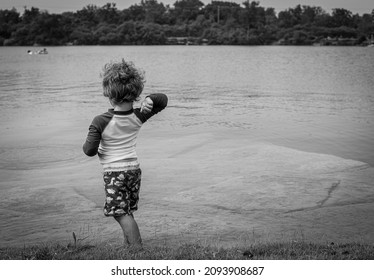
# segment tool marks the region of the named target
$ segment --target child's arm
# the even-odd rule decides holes
[[[143,105],[141,109],[136,109],[135,112],[139,119],[144,123],[150,118],[161,111],[167,106],[168,100],[167,96],[164,94],[159,93],[157,94],[151,94],[145,98],[145,101],[143,101]],[[147,101],[147,99],[151,99],[151,102]]]
[[[83,150],[86,155],[89,156],[94,156],[97,154],[99,145],[101,140],[101,135],[104,130],[106,126],[112,118],[112,114],[108,113],[105,113],[95,117],[89,127],[89,131],[85,142],[83,146]]]
[[[98,149],[100,142],[101,138],[101,134],[93,124],[92,123],[89,127],[89,131],[85,142],[83,146],[83,150],[86,155],[91,157],[96,155],[98,151]]]
[[[95,117],[89,127],[89,131],[85,142],[83,146],[83,150],[86,155],[91,157],[96,155],[98,153],[98,149],[100,144],[102,132],[103,132],[106,126],[110,121],[113,116],[111,113],[107,112]]]

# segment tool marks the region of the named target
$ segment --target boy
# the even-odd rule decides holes
[[[138,226],[132,213],[138,209],[139,192],[141,180],[141,170],[137,161],[136,146],[137,135],[142,125],[150,118],[165,108],[168,100],[165,94],[152,94],[146,97],[141,104],[141,108],[133,109],[133,102],[138,100],[143,89],[145,80],[142,72],[135,68],[133,64],[123,60],[117,63],[109,63],[104,66],[102,75],[103,95],[108,98],[113,108],[102,114],[95,117],[89,127],[89,131],[83,147],[84,154],[91,157],[97,154],[103,167],[103,175],[106,198],[104,209],[104,216],[113,216],[122,228],[125,240],[129,245],[141,247],[142,242]]]

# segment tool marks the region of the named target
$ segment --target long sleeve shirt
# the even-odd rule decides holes
[[[147,113],[140,112],[139,108],[133,109],[126,111],[114,111],[114,109],[109,109],[108,112],[102,114],[95,117],[89,127],[89,131],[85,142],[83,146],[84,153],[88,156],[95,156],[97,153],[100,161],[104,166],[115,162],[132,161],[137,160],[136,147],[137,137],[140,129],[145,122],[150,118],[164,109],[167,105],[168,99],[166,95],[162,94],[152,94],[148,96],[153,102],[153,107],[151,111]]]

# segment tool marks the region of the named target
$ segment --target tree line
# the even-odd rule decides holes
[[[371,12],[360,15],[342,8],[333,9],[331,14],[320,7],[300,5],[276,13],[275,8],[263,8],[258,1],[246,1],[241,4],[225,1],[213,1],[206,5],[199,0],[178,0],[172,5],[166,5],[156,0],[141,0],[140,4],[135,4],[126,9],[119,10],[114,3],[108,3],[101,7],[94,5],[88,5],[75,12],[66,12],[59,14],[53,14],[35,7],[25,8],[21,15],[15,8],[0,11],[0,46],[65,45],[156,45],[193,43],[191,44],[264,45],[276,44],[295,45],[328,44],[350,44],[355,45],[368,44],[374,33],[374,8]]]

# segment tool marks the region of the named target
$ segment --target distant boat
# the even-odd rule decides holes
[[[30,50],[29,50],[26,52],[30,55],[37,54],[48,54],[48,52],[46,48],[44,48],[42,49],[34,52]]]
[[[38,51],[37,54],[48,54],[48,52],[46,48],[43,49]]]

